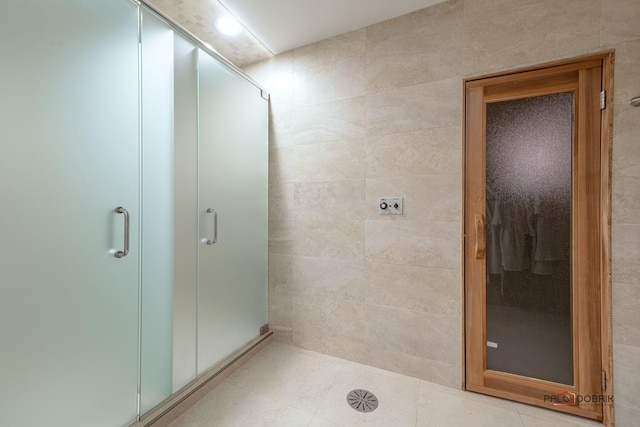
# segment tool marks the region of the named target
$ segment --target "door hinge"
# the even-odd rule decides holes
[[[606,93],[604,90],[600,92],[600,108],[601,110],[606,108]]]
[[[602,387],[602,391],[605,391],[606,389],[606,373],[605,371],[601,371]]]

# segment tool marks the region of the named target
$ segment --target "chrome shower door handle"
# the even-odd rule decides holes
[[[206,212],[208,213],[212,213],[213,215],[214,235],[212,240],[206,240],[206,244],[208,245],[212,245],[216,243],[217,241],[217,211],[211,208],[208,208]]]
[[[122,258],[128,255],[129,251],[130,235],[130,225],[129,214],[127,210],[123,207],[119,207],[115,209],[116,213],[124,215],[124,251],[118,251],[114,254],[116,258]]]

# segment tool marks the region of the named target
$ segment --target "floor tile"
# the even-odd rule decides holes
[[[245,390],[228,383],[223,383],[212,391],[187,412],[170,424],[170,427],[251,427],[255,426],[270,427],[297,427],[308,426],[313,414],[304,412],[256,394],[249,393]]]
[[[584,418],[567,414],[560,413],[529,405],[521,404],[516,404],[517,409],[520,414],[525,426],[529,427],[595,427],[602,426],[602,423]]]
[[[308,427],[348,427],[341,424],[336,423],[319,417],[314,417],[312,421],[309,425]]]
[[[273,342],[253,357],[190,409],[172,423],[169,427],[362,427],[446,427],[455,426],[478,427],[598,427],[601,423],[532,406],[451,388],[277,342]],[[354,389],[365,389],[376,395],[380,404],[372,413],[360,413],[349,407],[346,398],[347,394]]]
[[[241,388],[293,407],[302,410],[314,412],[331,387],[342,368],[343,362],[338,359],[323,357],[317,353],[298,351],[289,345],[274,343],[248,361],[247,364],[230,376],[226,381]]]
[[[420,392],[418,407],[417,427],[445,427],[454,426],[477,427],[495,427],[499,426],[512,427],[520,427],[524,425],[519,414],[514,408],[510,410],[488,403],[483,402],[476,399],[459,396],[433,389],[427,383],[423,383]]]
[[[419,386],[420,380],[350,362],[345,365],[342,375],[337,379],[320,406],[316,414],[318,416],[345,426],[389,426],[402,427],[406,426],[415,427]],[[356,389],[362,389],[372,392],[378,399],[379,405],[373,412],[361,413],[351,408],[347,403],[346,397],[349,392]]]

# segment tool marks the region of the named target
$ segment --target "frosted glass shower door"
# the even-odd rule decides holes
[[[143,7],[141,11],[142,126],[142,165],[141,260],[140,407],[141,416],[172,394],[173,338],[174,241],[174,177],[173,68],[174,57],[173,53],[174,39],[173,30],[164,22]]]
[[[142,6],[141,11],[142,123],[142,207],[141,248],[141,329],[140,415],[143,416],[156,406],[196,378],[196,323],[198,230],[197,213],[197,49],[195,45],[153,12]]]
[[[200,51],[199,60],[199,224],[200,236],[199,259],[198,346],[198,373],[201,374],[259,335],[259,328],[267,322],[267,264],[268,106],[259,89],[208,55]]]
[[[124,426],[136,419],[138,329],[138,21],[137,6],[127,0],[94,1],[60,0],[53,2],[28,0],[3,3],[0,19],[0,196],[0,363],[0,425],[13,427]],[[115,211],[119,206],[129,210],[129,253],[118,259],[115,252],[125,250],[125,215]]]

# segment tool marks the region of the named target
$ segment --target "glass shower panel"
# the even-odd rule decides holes
[[[268,103],[261,95],[260,90],[213,58],[200,51],[199,60],[199,220],[200,227],[198,323],[198,373],[204,372],[259,335],[259,328],[267,322],[267,239],[268,145]]]
[[[487,234],[486,267],[487,274],[486,301],[487,368],[494,370],[566,384],[573,384],[573,355],[571,303],[571,231],[572,161],[574,118],[574,93],[568,92],[486,104],[486,218]]]
[[[143,415],[172,394],[173,339],[174,219],[174,186],[173,65],[174,60],[173,49],[174,36],[171,28],[153,13],[141,8],[142,123],[142,208],[141,239],[141,326],[140,410]]]
[[[0,20],[0,169],[2,208],[0,212],[0,269],[2,276],[0,295],[0,424],[13,427],[42,426],[124,426],[135,420],[138,377],[138,182],[139,175],[138,112],[138,7],[128,0],[95,1],[67,0],[56,1],[26,0],[3,3]],[[130,221],[130,252],[119,260],[113,255],[124,248],[124,215],[114,212],[120,206],[128,210]]]
[[[173,391],[177,391],[196,378],[197,265],[198,253],[198,204],[198,180],[197,171],[198,157],[197,114],[197,48],[176,31],[174,37],[174,202],[174,264],[173,349]]]

